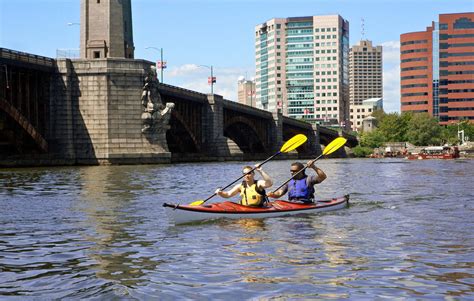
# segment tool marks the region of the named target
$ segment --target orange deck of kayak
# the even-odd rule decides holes
[[[342,197],[309,204],[297,203],[287,202],[289,201],[277,200],[269,203],[264,207],[250,207],[227,201],[218,203],[199,205],[201,206],[181,205],[176,205],[175,209],[182,209],[192,211],[206,212],[223,213],[259,213],[270,212],[293,211],[304,210],[327,207],[339,204],[347,200],[346,197]]]

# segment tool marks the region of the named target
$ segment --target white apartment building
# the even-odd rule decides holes
[[[361,40],[358,45],[354,45],[350,50],[349,60],[350,64],[349,70],[350,86],[349,90],[350,94],[350,105],[361,105],[364,100],[372,98],[383,98],[383,79],[382,46],[373,46],[371,41],[367,40]]]
[[[299,119],[303,119],[314,124],[339,125],[349,125],[349,23],[337,14],[327,16],[294,17],[288,18],[275,18],[255,27],[256,71],[256,87],[257,107],[273,112],[281,111],[285,115]]]
[[[351,104],[350,109],[350,113],[351,129],[354,131],[359,131],[363,125],[363,121],[368,117],[370,117],[375,110],[383,110],[383,98],[371,98],[363,101],[359,104],[354,104],[356,105]]]

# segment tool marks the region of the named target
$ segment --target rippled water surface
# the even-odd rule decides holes
[[[168,219],[162,206],[164,202],[186,203],[209,196],[219,186],[224,186],[241,175],[240,169],[246,162],[164,165],[80,167],[27,169],[0,169],[0,298],[11,296],[34,299],[70,298],[109,299],[229,299],[363,299],[386,298],[415,299],[474,299],[474,160],[432,161],[333,159],[319,161],[318,165],[327,173],[328,179],[317,187],[320,198],[351,194],[350,208],[322,214],[255,220],[227,220],[180,226],[174,226]],[[288,175],[290,161],[274,161],[266,164],[265,168],[278,186]]]

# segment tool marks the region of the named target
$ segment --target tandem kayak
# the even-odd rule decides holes
[[[326,200],[319,200],[314,203],[307,204],[288,202],[289,201],[278,200],[267,203],[265,207],[251,207],[245,206],[232,202],[228,201],[216,203],[206,204],[196,206],[164,203],[163,205],[166,209],[166,213],[173,220],[175,224],[179,224],[221,218],[237,219],[244,218],[259,218],[274,217],[330,211],[344,208],[348,206],[349,198],[349,194],[345,196]]]

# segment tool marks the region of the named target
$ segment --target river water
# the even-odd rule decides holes
[[[241,175],[241,167],[249,162],[201,163],[165,165],[73,167],[0,170],[0,299],[19,295],[21,299],[157,299],[164,300],[187,299],[201,300],[218,299],[236,300],[251,299],[423,299],[474,299],[474,160],[442,161],[438,160],[410,161],[399,159],[323,159],[316,164],[328,174],[328,179],[317,187],[317,195],[322,198],[351,194],[350,208],[321,214],[253,220],[224,220],[188,225],[176,226],[168,219],[162,206],[164,202],[186,203],[209,196],[219,186],[224,186]],[[263,167],[273,178],[276,186],[288,178],[290,161],[271,161]]]

